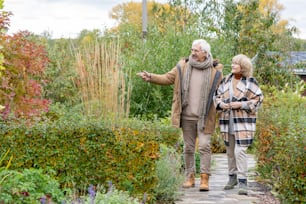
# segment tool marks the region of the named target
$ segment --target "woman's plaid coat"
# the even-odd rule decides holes
[[[257,111],[261,104],[263,100],[263,94],[255,78],[251,77],[247,78],[243,76],[233,91],[233,96],[231,101],[229,92],[232,78],[234,77],[233,74],[229,74],[222,80],[215,94],[214,99],[214,103],[219,113],[219,119],[220,131],[223,137],[225,143],[228,147],[229,125],[230,110],[233,118],[233,127],[236,143],[242,146],[248,146],[253,143],[256,127],[256,123]],[[223,110],[219,107],[221,102],[227,103],[234,102],[246,102],[248,109],[241,109]]]

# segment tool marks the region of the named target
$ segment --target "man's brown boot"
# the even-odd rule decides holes
[[[194,173],[190,173],[187,177],[185,182],[184,182],[182,187],[184,188],[188,188],[196,186],[195,185],[195,175]]]
[[[207,174],[201,174],[201,176],[200,189],[198,190],[203,191],[209,191],[209,175]]]

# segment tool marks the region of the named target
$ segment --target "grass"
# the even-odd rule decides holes
[[[75,54],[76,60],[76,66],[75,66],[79,81],[76,82],[80,91],[85,114],[87,115],[117,118],[128,117],[129,111],[130,87],[126,85],[125,76],[122,69],[123,65],[121,63],[119,58],[120,54],[120,47],[119,40],[117,39],[111,41],[93,42],[89,43],[88,46]]]

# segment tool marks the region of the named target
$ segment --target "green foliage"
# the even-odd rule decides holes
[[[23,204],[27,204],[42,203],[39,201],[45,197],[48,197],[50,200],[58,203],[63,200],[63,194],[59,187],[59,183],[53,178],[45,174],[44,175],[42,170],[32,169],[25,169],[20,172],[16,170],[4,170],[0,171],[0,202],[9,203]]]
[[[296,38],[291,41],[293,44],[294,51],[305,51],[306,49],[306,40],[304,39],[300,39]]]
[[[269,5],[264,1],[253,0],[251,1],[238,1],[228,0],[221,2],[211,0],[204,3],[202,11],[203,26],[207,28],[209,35],[216,36],[211,42],[214,57],[218,58],[225,66],[223,70],[224,75],[230,73],[230,66],[232,57],[237,54],[242,53],[247,55],[251,58],[257,59],[253,62],[255,63],[254,75],[261,84],[268,84],[279,87],[284,86],[286,82],[295,80],[290,71],[289,67],[279,67],[280,59],[268,54],[268,52],[276,50],[283,53],[293,50],[301,49],[302,44],[300,43],[292,37],[294,30],[290,28],[285,29],[284,25],[281,20],[279,14],[281,10],[277,1],[271,1]],[[213,15],[215,20],[211,20]]]
[[[290,83],[291,86],[297,85],[300,81],[299,77],[293,73],[292,69],[294,65],[281,65],[285,60],[288,56],[286,53],[274,52],[270,52],[263,54],[259,54],[257,59],[256,62],[255,71],[254,75],[255,75],[257,80],[262,84],[270,84],[276,87],[280,88],[285,87],[286,84]]]
[[[218,54],[221,61],[226,61],[238,53],[242,53],[252,57],[263,47],[268,48],[274,36],[271,30],[271,26],[274,21],[269,19],[274,15],[271,11],[271,16],[264,16],[259,11],[259,1],[239,1],[227,0],[221,3],[213,0],[204,2],[202,13],[203,23],[208,29],[212,36],[217,36],[216,42],[219,46],[216,53]],[[215,16],[216,20],[210,20],[211,16]]]
[[[162,143],[172,146],[176,144],[179,137],[178,131],[168,126],[164,126],[156,123],[142,122],[136,120],[119,123],[115,126],[109,121],[105,121],[87,118],[77,114],[73,114],[68,117],[63,116],[56,120],[38,122],[34,125],[29,127],[28,124],[9,124],[2,122],[0,133],[2,139],[0,150],[11,147],[11,152],[14,156],[14,161],[11,166],[12,169],[30,168],[53,169],[56,173],[55,177],[60,183],[62,187],[72,188],[76,187],[81,189],[90,185],[104,184],[110,180],[119,190],[127,190],[133,195],[143,194],[145,191],[151,198],[157,181],[155,161],[160,157],[159,150],[159,144]]]
[[[76,53],[79,52],[93,51],[94,49],[88,46],[94,45],[98,41],[104,39],[101,35],[101,33],[97,30],[90,31],[86,30],[82,30],[79,35],[76,39],[67,39],[63,38],[57,39],[51,39],[47,36],[44,37],[45,44],[48,55],[50,59],[50,63],[45,71],[46,81],[51,82],[44,85],[44,97],[48,98],[54,103],[60,103],[70,107],[76,106],[81,103],[81,98],[79,86],[80,86],[79,76],[76,71],[75,67],[77,63],[76,60]],[[88,55],[88,60],[92,60]]]
[[[154,13],[149,22],[148,29],[148,33],[145,37],[145,39],[141,37],[142,35],[136,26],[132,26],[133,22],[127,22],[127,17],[120,23],[118,35],[121,41],[122,53],[121,59],[124,63],[124,71],[126,74],[126,81],[132,89],[130,104],[130,116],[136,116],[145,119],[151,120],[168,117],[172,99],[173,91],[171,86],[156,86],[142,81],[135,73],[145,70],[159,74],[164,74],[172,69],[182,57],[188,57],[190,53],[190,49],[192,41],[201,37],[206,38],[204,31],[198,27],[198,20],[183,6],[172,2],[171,6],[164,7],[158,4],[155,5],[151,8]],[[105,36],[110,38],[114,38],[114,32]],[[123,7],[119,9],[125,9]],[[195,9],[196,7],[193,3]],[[188,24],[187,22],[188,15]]]
[[[112,191],[106,193],[102,193],[98,192],[95,199],[94,198],[94,202],[101,204],[138,204],[140,203],[137,199],[131,198],[127,192],[118,190],[114,188]],[[90,198],[84,203],[91,203],[91,199]]]
[[[73,80],[77,77],[74,66],[75,66],[75,57],[74,53],[77,45],[74,40],[62,39],[54,39],[56,40],[47,39],[46,47],[48,54],[49,59],[50,57],[50,62],[48,66],[45,71],[46,79],[49,83],[44,86],[44,96],[49,99],[54,103],[60,103],[64,104],[69,107],[76,105],[81,101],[78,90]]]
[[[136,73],[142,70],[146,70],[150,72],[161,74],[165,73],[174,67],[180,58],[188,56],[191,43],[194,39],[204,38],[211,44],[213,56],[219,59],[221,63],[225,65],[224,74],[230,73],[231,58],[236,54],[243,53],[248,55],[252,58],[259,53],[256,63],[255,76],[261,82],[270,84],[283,85],[286,80],[292,76],[286,69],[280,69],[273,59],[263,57],[266,52],[270,50],[274,50],[274,47],[287,49],[292,47],[292,38],[290,32],[281,32],[277,33],[273,29],[279,22],[278,15],[280,9],[268,10],[272,8],[265,8],[267,12],[263,16],[259,1],[236,1],[228,0],[221,3],[213,0],[204,2],[194,1],[170,1],[170,11],[180,7],[186,9],[187,14],[191,16],[186,25],[167,23],[167,30],[160,29],[160,25],[149,24],[148,33],[145,39],[140,38],[141,33],[132,27],[121,25],[119,34],[122,42],[123,54],[122,58],[125,63],[125,72],[133,77],[126,80],[132,84],[132,88],[130,115],[146,119],[163,118],[168,117],[172,99],[172,86],[158,86],[143,82],[141,79],[137,78]],[[152,18],[152,22],[157,22],[161,19],[168,19],[169,12],[160,7],[156,7],[156,16]],[[279,39],[283,39],[287,37],[286,43],[275,43]],[[175,12],[183,18],[186,13]],[[194,21],[195,17],[200,20]],[[174,19],[179,17],[175,15]]]
[[[191,44],[194,39],[199,38],[197,34],[187,33],[177,33],[173,32],[174,28],[168,27],[167,33],[162,35],[152,28],[152,29],[146,40],[136,39],[132,42],[134,43],[130,49],[134,50],[124,54],[125,60],[126,58],[125,65],[126,72],[131,73],[132,79],[130,79],[133,87],[131,97],[130,111],[132,116],[141,116],[146,119],[154,119],[155,115],[158,118],[164,118],[169,116],[169,110],[171,109],[171,105],[173,94],[173,86],[161,86],[143,82],[136,74],[137,73],[143,70],[154,73],[163,74],[171,70],[182,57],[188,57]]]
[[[9,160],[6,164],[6,166],[4,166],[4,162],[10,151],[10,149],[8,150],[4,153],[3,154],[2,156],[1,154],[0,161],[0,171],[5,170],[3,169],[8,169],[10,165],[13,158],[13,155],[10,156]],[[0,185],[2,183],[1,179],[0,181]]]
[[[161,153],[160,158],[157,162],[156,167],[157,175],[158,179],[158,183],[154,190],[155,192],[156,200],[166,202],[174,201],[178,198],[179,194],[179,190],[183,182],[183,176],[181,171],[181,165],[182,167],[180,154],[177,153],[175,149],[171,148],[169,148],[165,145],[161,145],[160,148]]]
[[[265,94],[265,99],[262,108],[259,113],[259,118],[257,128],[257,136],[256,143],[258,162],[258,170],[264,181],[273,186],[273,188],[279,198],[285,203],[302,203],[306,201],[304,196],[306,192],[305,181],[305,160],[306,156],[305,152],[306,142],[305,137],[306,111],[305,107],[306,101],[300,94],[303,88],[299,87],[292,88],[286,87],[282,90],[278,90],[273,87],[263,86],[263,90]]]
[[[109,185],[107,189],[103,186],[93,186],[91,185],[88,189],[88,194],[83,196],[77,197],[74,195],[69,195],[65,197],[72,197],[70,198],[66,198],[64,202],[67,203],[78,203],[91,204],[95,203],[104,204],[139,204],[140,202],[135,198],[131,197],[127,191],[118,190],[115,186],[111,185]]]

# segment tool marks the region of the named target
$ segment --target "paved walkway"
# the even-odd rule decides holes
[[[258,195],[265,193],[260,191],[260,186],[253,180],[255,175],[254,170],[256,163],[252,155],[248,155],[248,170],[249,168],[248,177],[248,195],[238,195],[238,184],[234,189],[230,190],[223,190],[224,185],[227,183],[228,179],[227,163],[227,159],[226,154],[213,154],[212,159],[212,170],[209,182],[210,191],[204,192],[200,192],[199,189],[200,179],[196,177],[196,185],[194,188],[184,189],[182,187],[182,196],[175,204],[259,204],[259,199]]]

